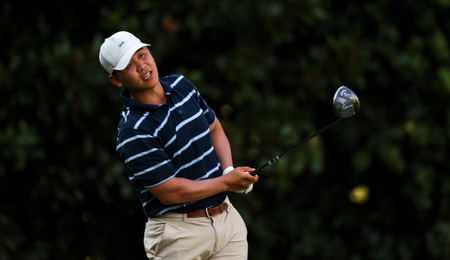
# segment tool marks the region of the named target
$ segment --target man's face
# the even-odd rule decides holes
[[[148,90],[149,88],[153,88],[159,84],[157,67],[155,62],[152,56],[147,47],[144,47],[135,52],[135,53],[130,60],[128,66],[124,70],[120,71],[116,71],[116,76],[115,76],[118,81],[120,83],[115,85],[124,85],[132,92]]]

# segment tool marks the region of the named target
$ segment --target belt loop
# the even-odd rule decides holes
[[[183,222],[186,222],[187,218],[187,214],[183,214],[183,219],[182,217]]]
[[[224,201],[226,204],[227,202],[227,207],[226,211],[228,214],[231,207],[231,201],[230,203],[229,199],[227,195]]]
[[[212,206],[208,207],[205,209],[206,217],[210,219],[213,217],[211,215],[210,217],[209,210],[210,209],[214,207],[215,206]]]

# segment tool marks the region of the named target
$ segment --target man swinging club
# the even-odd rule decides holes
[[[233,167],[230,145],[221,125],[214,112],[205,102],[195,86],[180,74],[159,78],[156,64],[148,48],[149,44],[143,43],[131,33],[122,31],[116,33],[105,40],[100,49],[99,57],[101,65],[109,74],[109,81],[119,87],[125,87],[121,95],[123,102],[122,118],[119,123],[116,153],[125,166],[128,177],[135,190],[139,192],[142,206],[145,214],[148,218],[144,236],[144,245],[148,259],[247,259],[247,232],[244,221],[227,197],[227,191],[248,193],[259,177],[248,174],[255,169],[248,167]]]

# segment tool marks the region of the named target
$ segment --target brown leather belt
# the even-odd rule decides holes
[[[225,202],[223,202],[216,206],[212,206],[205,209],[198,210],[187,213],[187,217],[190,218],[206,217],[210,218],[213,216],[220,214],[228,209],[228,204]]]

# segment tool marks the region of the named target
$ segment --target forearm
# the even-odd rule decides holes
[[[230,145],[227,137],[223,129],[221,124],[217,118],[214,124],[210,127],[210,130],[211,140],[217,155],[221,164],[222,170],[229,166],[233,166],[232,156],[231,151]]]
[[[257,177],[251,176],[247,172],[254,169],[247,167],[237,167],[232,173],[222,176],[216,178],[197,181],[176,177],[170,179],[162,184],[147,189],[165,205],[185,203],[196,201],[206,198],[225,191],[235,191],[240,190],[248,186],[253,182],[257,181]]]
[[[187,179],[174,177],[166,182],[165,185],[159,185],[165,187],[159,187],[159,186],[149,189],[163,204],[167,205],[184,203],[196,201],[212,196],[221,192],[226,191],[226,185],[217,178],[198,181],[194,181]]]

